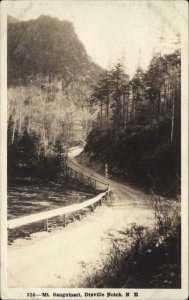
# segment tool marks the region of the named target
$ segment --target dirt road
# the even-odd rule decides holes
[[[118,237],[118,231],[124,230],[132,223],[148,226],[153,226],[154,218],[154,212],[147,206],[148,196],[139,191],[116,182],[110,180],[110,185],[113,191],[112,198],[96,208],[94,212],[88,214],[80,221],[76,221],[65,228],[60,228],[50,233],[45,232],[33,234],[31,240],[18,240],[12,245],[8,247],[8,286],[13,287],[81,287],[82,262],[87,264],[90,263],[94,264],[107,254],[112,239]],[[79,152],[79,147],[70,152],[69,164],[82,171],[90,174],[104,181],[105,178],[97,174],[92,170],[88,168],[80,166],[74,158]]]

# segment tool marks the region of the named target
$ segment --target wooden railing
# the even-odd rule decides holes
[[[63,225],[65,228],[66,224],[66,215],[69,214],[77,212],[85,208],[90,207],[93,212],[94,206],[94,204],[100,202],[98,203],[102,204],[102,200],[103,198],[107,199],[107,197],[109,197],[110,190],[109,185],[105,192],[103,192],[91,199],[90,199],[78,204],[74,204],[69,206],[67,206],[60,208],[34,214],[10,220],[8,220],[7,225],[8,229],[12,229],[16,228],[33,223],[41,221],[46,220],[47,230],[48,232],[48,219],[59,216],[63,216]]]
[[[78,171],[73,169],[69,166],[67,166],[67,175],[69,179],[73,179],[78,181],[85,185],[95,188],[100,185],[100,187],[104,187],[102,192],[93,198],[90,199],[78,204],[74,204],[69,206],[66,206],[59,208],[26,216],[14,219],[8,220],[7,225],[7,229],[12,229],[27,225],[45,220],[46,222],[46,227],[48,232],[48,220],[55,217],[62,216],[62,221],[64,228],[66,225],[66,215],[71,214],[73,214],[80,211],[85,208],[90,207],[93,212],[94,208],[94,203],[98,203],[102,204],[102,200],[103,198],[107,199],[109,197],[110,193],[110,187],[108,183],[104,182],[97,178],[82,173]],[[78,167],[77,164],[76,167]]]
[[[93,177],[90,176],[75,170],[76,169],[70,168],[72,167],[67,167],[67,175],[70,181],[72,179],[79,181],[82,184],[86,186],[88,186],[92,187],[96,189],[96,188],[107,189],[108,187],[108,182],[104,182],[97,178]]]

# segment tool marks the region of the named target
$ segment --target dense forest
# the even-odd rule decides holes
[[[8,18],[8,69],[8,151],[9,159],[8,170],[10,176],[16,176],[22,174],[29,174],[33,176],[48,176],[52,177],[57,171],[60,164],[59,157],[61,153],[71,146],[83,142],[91,129],[92,123],[91,115],[89,111],[88,99],[100,73],[102,72],[102,68],[95,64],[87,54],[84,47],[77,37],[72,23],[47,16],[40,16],[39,19],[22,22],[10,16]]]
[[[109,163],[109,170],[112,175],[119,176],[136,185],[166,195],[175,195],[180,193],[180,144],[181,134],[180,130],[181,118],[181,55],[179,45],[173,54],[163,55],[157,52],[153,57],[147,70],[145,73],[140,66],[131,80],[127,74],[121,61],[114,67],[108,71],[104,71],[90,98],[91,101],[92,111],[98,111],[98,118],[95,125],[89,135],[85,149],[89,156],[91,161],[103,163],[103,169],[105,163]]]

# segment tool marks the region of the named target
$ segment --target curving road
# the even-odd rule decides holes
[[[19,239],[12,245],[8,247],[8,283],[9,287],[58,287],[82,287],[82,263],[87,265],[86,269],[91,270],[93,264],[95,265],[100,264],[101,259],[106,256],[111,244],[111,240],[116,238],[121,235],[121,231],[128,227],[132,223],[148,226],[153,226],[154,218],[153,210],[149,206],[149,200],[148,196],[138,190],[116,182],[112,180],[109,180],[110,185],[113,193],[111,198],[102,205],[97,207],[93,213],[89,213],[80,221],[76,221],[64,228],[58,228],[50,233],[45,232],[33,234],[31,240],[25,240]],[[90,168],[82,166],[76,161],[75,156],[79,154],[82,149],[77,147],[69,151],[69,166],[101,180],[105,182],[106,178],[98,174]]]

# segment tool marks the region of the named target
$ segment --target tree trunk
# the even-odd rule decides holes
[[[125,123],[126,120],[125,119],[125,93],[123,93],[122,107],[122,119],[123,127],[124,129],[126,124]]]
[[[119,115],[118,117],[119,107],[118,107],[120,100],[119,102],[119,97],[118,92],[119,94],[119,88],[118,77],[117,77],[116,92],[117,96],[116,94],[116,103],[115,118],[115,141],[117,142],[118,126],[118,119]]]
[[[131,115],[132,120],[135,121],[135,114],[136,116],[135,111],[135,104],[134,95],[132,101]]]
[[[126,119],[125,122],[125,127],[126,129],[129,117],[128,104],[128,99],[127,97],[125,104],[125,111],[126,109],[125,114]]]
[[[19,114],[19,121],[18,132],[18,136],[22,135],[21,134],[22,122],[21,111]]]
[[[27,131],[28,135],[30,131],[30,121],[28,117]]]
[[[102,99],[101,98],[100,105],[100,116],[101,128],[102,130],[102,105],[103,107],[102,103]]]
[[[123,114],[123,121],[124,129],[126,129],[128,120],[128,104],[127,99],[125,94],[124,92],[123,98],[124,96],[123,100],[124,98],[123,103],[124,107],[123,112],[124,116]]]
[[[118,105],[117,100],[116,98],[116,102],[115,117],[115,140],[117,143],[117,139],[118,127]]]
[[[157,101],[156,99],[157,102],[157,120],[159,118],[160,114],[160,92],[158,89],[156,96]]]
[[[40,149],[41,151],[40,146],[41,145],[38,145],[38,149],[37,154],[38,161],[39,161],[40,153]]]
[[[46,158],[47,155],[47,149],[46,136],[45,128],[44,127],[43,134],[44,148],[44,154]]]
[[[12,134],[11,142],[13,145],[15,136],[16,125],[16,121],[14,121],[13,129]]]
[[[172,111],[171,126],[171,143],[173,141],[174,135],[174,128],[175,114],[175,97],[173,94],[173,100]]]
[[[107,124],[109,124],[109,95],[107,96],[106,107],[106,116]]]

